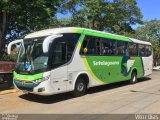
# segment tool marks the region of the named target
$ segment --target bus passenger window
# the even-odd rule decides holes
[[[116,41],[114,40],[106,39],[102,39],[101,48],[101,55],[115,55],[116,51]]]
[[[100,53],[100,45],[99,38],[94,37],[90,36],[86,36],[84,39],[84,40],[81,47],[80,54],[85,55],[99,55]]]
[[[99,55],[100,53],[100,44],[99,39],[96,39],[96,54]]]
[[[126,43],[122,41],[117,41],[117,55],[125,55],[127,47],[126,48]]]
[[[145,48],[145,56],[147,57],[151,56],[152,52],[152,50],[151,46],[147,45]]]
[[[133,43],[129,43],[128,45],[129,55],[132,56],[137,56],[138,55],[137,44]]]
[[[145,56],[145,45],[139,44],[138,47],[139,52],[139,56],[145,57],[143,56]]]
[[[80,53],[82,54],[86,54],[88,50],[87,48],[89,40],[90,39],[84,39],[83,44],[82,44]]]

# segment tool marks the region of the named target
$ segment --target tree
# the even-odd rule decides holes
[[[58,6],[58,0],[28,0],[1,0],[0,3],[0,53],[2,53],[3,48],[4,50],[5,43],[5,39],[9,39],[10,40],[22,37],[23,36],[27,33],[32,31],[39,30],[43,28],[47,28],[50,24],[50,22],[54,20],[54,17],[56,13],[56,6]]]
[[[143,38],[148,41],[154,41],[159,43],[160,41],[160,20],[159,20],[153,19],[155,20],[151,20],[149,21],[144,23],[144,25],[137,28],[136,31],[136,35],[138,38],[142,38],[143,40]]]
[[[135,34],[138,39],[140,39],[151,42],[153,47],[154,53],[155,66],[157,63],[158,59],[160,59],[160,20],[153,19],[155,20],[151,20],[147,22],[145,22],[143,26],[139,27],[136,29],[136,33]]]
[[[64,19],[59,19],[58,21],[58,25],[62,27],[64,26],[66,26],[64,27],[71,26],[71,18],[62,18]]]
[[[132,32],[134,31],[131,26],[131,25],[138,24],[142,24],[142,15],[139,8],[136,6],[137,4],[136,0],[115,0],[111,1],[103,0],[91,0],[93,1],[85,0],[73,0],[74,2],[71,2],[72,0],[64,0],[62,1],[66,3],[64,5],[62,4],[61,8],[63,8],[63,11],[70,12],[72,17],[72,21],[71,25],[77,26],[90,28],[100,30],[104,30],[115,33],[122,34],[125,32]],[[65,15],[65,12],[61,12],[64,13]]]
[[[152,44],[152,45],[154,52],[154,60],[155,66],[158,60],[159,58],[160,60],[160,20],[153,19],[155,20],[151,20],[147,22],[144,22],[144,25],[139,27],[135,30],[135,34],[126,33],[125,35],[129,37],[131,37],[146,41],[151,42]]]

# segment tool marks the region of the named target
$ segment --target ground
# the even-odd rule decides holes
[[[0,95],[0,113],[14,113],[18,114],[25,113],[30,114],[30,113],[34,114],[38,113],[49,114],[85,114],[135,114],[144,113],[149,114],[151,113],[156,114],[160,114],[160,100],[160,71],[154,71],[152,75],[149,76],[139,80],[140,81],[136,84],[130,85],[125,82],[113,84],[102,86],[96,87],[89,89],[86,95],[81,97],[75,98],[72,97],[70,93],[68,93],[56,95],[44,97],[45,96],[40,96],[29,94],[25,94],[20,91],[10,90],[7,92],[1,92]]]

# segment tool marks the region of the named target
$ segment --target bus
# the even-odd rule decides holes
[[[63,28],[56,28],[39,31],[26,35],[23,39],[10,42],[8,46],[8,54],[12,53],[11,52],[11,45],[19,43],[20,47],[13,75],[13,83],[16,88],[23,91],[40,95],[50,95],[62,93],[72,91],[74,96],[81,96],[85,94],[87,89],[94,86],[98,86],[122,81],[128,81],[132,84],[136,83],[138,78],[150,75],[152,72],[153,60],[152,47],[151,43],[123,36],[108,33],[84,28],[72,27],[65,27]]]

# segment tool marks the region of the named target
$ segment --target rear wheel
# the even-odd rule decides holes
[[[78,97],[84,95],[86,91],[87,87],[87,85],[84,79],[85,78],[79,77],[76,82],[75,87],[73,93],[72,93],[74,97]]]
[[[134,70],[131,75],[130,84],[134,84],[137,83],[137,74]]]

